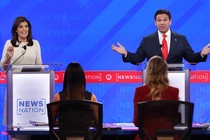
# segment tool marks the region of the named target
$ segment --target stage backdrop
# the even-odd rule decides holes
[[[141,71],[145,66],[146,61],[141,65],[137,66],[127,63],[123,63],[121,55],[116,53],[111,50],[111,44],[119,42],[125,46],[128,51],[135,52],[143,36],[150,34],[156,30],[154,23],[154,14],[157,9],[165,8],[171,11],[172,15],[172,23],[171,27],[173,31],[186,35],[191,45],[195,51],[200,51],[206,44],[210,42],[210,1],[206,0],[142,0],[2,0],[0,3],[0,54],[7,39],[11,39],[11,29],[14,19],[18,16],[25,16],[30,20],[32,27],[33,38],[39,40],[42,51],[42,56],[44,64],[56,64],[60,67],[55,69],[59,72],[63,71],[70,62],[75,61],[80,63],[88,74],[86,78],[88,79],[87,89],[96,94],[98,101],[103,103],[104,109],[104,122],[132,122],[133,114],[133,99],[135,87],[141,86]],[[206,62],[193,66],[186,65],[192,70],[190,92],[190,100],[195,103],[194,122],[210,122],[210,107],[209,64],[209,57]],[[0,122],[3,118],[3,106],[6,87],[5,82],[0,85]],[[58,82],[55,86],[55,92],[62,90],[62,84]],[[3,131],[4,127],[0,124],[0,130]],[[5,139],[5,136],[2,135],[0,139]],[[105,75],[105,80],[101,78]],[[4,79],[3,74],[0,78]]]

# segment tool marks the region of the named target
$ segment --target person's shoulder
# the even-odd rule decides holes
[[[7,39],[9,40],[6,40],[6,42],[11,42],[11,39]]]
[[[40,44],[38,40],[33,39],[32,42],[33,40],[33,46],[38,47],[40,47]]]
[[[92,93],[91,97],[91,101],[97,102],[97,98],[95,94]]]
[[[86,93],[89,94],[94,94],[91,92],[86,90]]]
[[[148,85],[144,85],[142,86],[136,87],[136,91],[148,90],[149,88],[149,86]]]
[[[53,99],[54,102],[59,101],[60,101],[60,93],[58,93],[60,92],[56,93]]]
[[[179,98],[179,89],[177,87],[169,86],[168,87],[168,91],[166,93],[168,94],[166,94],[170,99],[174,100],[178,100]]]
[[[36,44],[39,44],[39,41],[35,39],[31,40]]]
[[[157,31],[152,33],[151,33],[143,37],[144,38],[146,38],[157,37],[158,35]]]
[[[179,89],[177,87],[173,86],[168,86],[168,88],[173,89]]]
[[[175,32],[171,31],[171,35],[173,36],[180,37],[185,37],[185,35]]]
[[[144,86],[137,87],[135,91],[134,100],[134,102],[144,101],[145,100],[149,100],[150,97],[147,95],[150,93],[150,89],[148,85],[142,85]]]
[[[97,101],[97,98],[95,94],[91,92],[86,90],[86,95],[87,93],[90,97],[92,102],[93,101]]]
[[[7,39],[9,40],[6,40],[5,45],[5,47],[8,47],[12,45],[11,43],[11,39]]]
[[[91,92],[87,91],[85,92],[91,96],[91,98],[90,96],[91,101],[97,102],[97,98],[95,94]]]
[[[9,42],[11,45],[11,39],[10,39],[6,40],[7,45]]]
[[[171,86],[168,86],[168,89],[171,91],[177,92],[178,93],[179,92],[179,88]]]

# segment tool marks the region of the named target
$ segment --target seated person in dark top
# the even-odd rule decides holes
[[[83,69],[79,63],[70,63],[67,67],[65,71],[64,77],[63,90],[55,94],[53,101],[56,102],[56,101],[73,100],[88,100],[92,101],[97,102],[97,100],[96,96],[92,93],[86,90],[86,81],[85,74]],[[91,111],[91,115],[94,117],[95,116],[96,123],[98,120],[98,118],[95,112],[97,112],[97,108],[94,106],[89,106],[89,109],[93,110]],[[79,120],[78,121],[83,120],[81,119],[87,119],[87,117],[86,116],[82,116],[85,118],[82,118],[78,113],[76,114],[71,114],[71,118],[72,117]],[[59,107],[57,107],[53,109],[53,110],[55,118],[56,118]],[[78,129],[81,125],[81,124],[78,125]],[[80,118],[76,117],[74,116],[80,116]],[[77,128],[73,128],[73,129],[77,129]],[[72,107],[75,108],[77,107]],[[57,121],[56,123],[58,123]]]
[[[79,63],[70,63],[67,67],[65,71],[64,77],[63,90],[60,92],[56,93],[56,94],[54,97],[53,101],[67,100],[76,99],[85,99],[93,101],[97,101],[97,100],[96,96],[92,93],[86,90],[86,81],[85,74],[83,69]]]

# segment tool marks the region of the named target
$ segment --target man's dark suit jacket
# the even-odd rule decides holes
[[[194,53],[194,51],[192,49],[185,36],[181,35],[171,31],[171,42],[169,54],[167,59],[167,63],[170,64],[181,64],[183,59],[183,58],[190,63],[206,62],[207,56],[201,57],[200,52]],[[147,58],[147,60],[156,55],[161,56],[162,56],[161,48],[162,46],[160,42],[159,41],[158,34],[157,30],[156,32],[143,38],[140,44],[140,45],[135,53],[128,52],[127,56],[125,58],[123,55],[123,61],[125,62],[129,62],[136,65],[140,64],[142,62]]]

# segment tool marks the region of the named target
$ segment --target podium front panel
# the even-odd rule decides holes
[[[52,101],[52,99],[54,95],[54,75],[53,71],[45,72],[15,72],[9,71],[8,75],[8,90],[7,98],[8,104],[7,121],[7,125],[8,127],[12,127],[31,126],[30,121],[37,122],[42,122],[47,124],[48,122],[47,111],[46,104]]]

